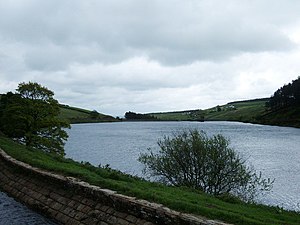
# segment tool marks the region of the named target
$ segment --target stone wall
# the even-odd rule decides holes
[[[94,186],[71,177],[66,177],[41,170],[16,160],[8,155],[0,149],[0,188],[19,201],[49,217],[55,219],[58,223],[74,225],[80,224],[93,225],[131,225],[135,224],[142,225],[164,224],[181,225],[188,225],[225,224],[220,222],[208,220],[204,218],[174,211],[160,205],[137,199],[119,194],[113,191]]]

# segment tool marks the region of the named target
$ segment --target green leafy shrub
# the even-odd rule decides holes
[[[256,195],[262,192],[271,190],[274,180],[262,178],[261,173],[256,173],[252,167],[247,166],[245,160],[243,160],[235,150],[229,147],[229,140],[220,134],[209,137],[203,131],[193,130],[177,133],[171,138],[165,136],[163,139],[158,141],[159,151],[155,152],[150,149],[148,153],[141,154],[138,160],[145,165],[144,173],[148,173],[152,176],[158,177],[161,182],[177,186],[184,186],[194,188],[213,195],[218,196],[226,194],[232,194],[245,201],[253,201]]]

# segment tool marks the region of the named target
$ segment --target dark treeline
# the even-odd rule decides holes
[[[270,108],[272,111],[287,107],[294,106],[300,106],[300,77],[298,77],[298,78],[290,83],[285,85],[277,90],[266,104],[268,108]]]
[[[268,101],[271,99],[269,98],[254,98],[256,99],[245,100],[241,100],[237,101],[229,102],[226,104],[230,104],[245,103],[251,102],[262,101]]]
[[[155,120],[159,120],[156,117],[149,115],[142,114],[129,111],[130,112],[126,112],[125,115],[125,119],[128,120],[153,120],[151,121]]]

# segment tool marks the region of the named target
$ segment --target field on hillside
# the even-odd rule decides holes
[[[200,120],[202,119],[204,114],[202,110],[191,110],[189,111],[178,111],[174,112],[158,113],[153,113],[149,114],[160,120],[173,121],[191,121]]]
[[[70,123],[84,123],[103,122],[110,122],[117,121],[114,117],[107,115],[99,113],[98,114],[92,111],[74,107],[72,107],[64,105],[60,105],[60,113],[59,118],[70,121]]]
[[[266,103],[270,99],[266,98],[261,98],[263,99],[258,99],[242,101],[231,102],[226,104],[203,110],[191,110],[174,112],[156,113],[151,113],[150,115],[154,116],[160,120],[187,121],[236,121],[243,122],[256,123],[270,125],[274,125],[295,127],[300,128],[300,106],[294,107],[296,106],[282,108],[276,111],[271,111],[266,108]]]
[[[263,99],[261,100],[245,101],[229,103],[225,105],[204,110],[205,112],[205,120],[212,121],[219,121],[223,120],[230,121],[253,122],[258,122],[260,116],[264,114],[266,110],[265,105],[267,100]]]
[[[278,110],[274,112],[268,112],[261,116],[260,121],[260,123],[265,124],[269,124],[283,126],[290,126],[300,128],[300,106],[295,106],[297,107],[289,107]]]
[[[257,99],[259,100],[254,100],[234,102],[226,104],[227,105],[217,106],[209,109],[201,110],[195,110],[174,112],[158,113],[150,113],[154,116],[161,120],[175,120],[182,121],[180,120],[205,121],[234,121],[251,122],[256,122],[258,117],[265,113],[265,104],[268,99]]]

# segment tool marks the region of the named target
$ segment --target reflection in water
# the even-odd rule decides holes
[[[9,197],[4,193],[0,191],[0,224],[7,225],[53,225],[57,224],[53,222],[50,220],[45,218],[39,214],[36,213],[32,211],[25,206],[20,203],[15,201],[13,198]]]
[[[246,158],[258,171],[262,171],[264,176],[276,179],[274,185],[273,192],[259,199],[260,202],[267,204],[276,205],[288,209],[300,211],[300,146],[300,129],[283,127],[257,125],[234,122],[206,122],[202,123],[196,122],[124,122],[122,123],[82,124],[72,125],[72,129],[68,131],[69,135],[69,140],[66,145],[66,156],[78,161],[88,161],[96,166],[109,164],[113,168],[117,169],[130,174],[142,176],[141,172],[143,167],[137,160],[140,153],[145,151],[150,147],[154,149],[158,147],[156,143],[158,139],[182,129],[196,128],[200,130],[203,130],[209,134],[215,134],[220,133],[230,138],[232,146]]]

